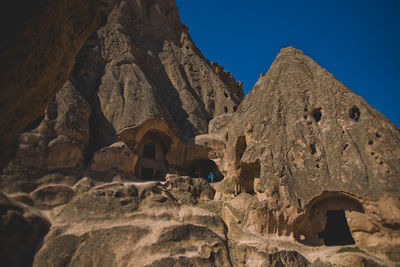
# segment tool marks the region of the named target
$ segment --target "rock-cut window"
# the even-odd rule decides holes
[[[146,158],[155,159],[155,146],[153,144],[149,143],[145,145],[143,151],[143,157]]]

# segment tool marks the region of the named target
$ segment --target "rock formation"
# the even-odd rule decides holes
[[[15,152],[18,141],[18,136],[25,127],[32,121],[40,117],[46,106],[67,79],[71,71],[78,53],[87,38],[101,24],[101,11],[105,16],[114,1],[94,1],[90,0],[78,1],[65,0],[56,2],[50,1],[34,1],[24,0],[19,2],[9,1],[2,6],[1,21],[1,27],[2,37],[0,43],[0,71],[1,75],[0,82],[1,115],[0,122],[3,128],[0,132],[0,168],[4,167],[9,161]],[[108,3],[110,7],[104,7]]]
[[[0,179],[1,196],[0,245],[0,256],[8,265],[23,266],[341,266],[394,266],[399,263],[400,239],[400,131],[382,115],[302,52],[292,47],[282,49],[266,74],[262,74],[259,80],[244,99],[241,84],[220,66],[205,59],[192,41],[185,26],[181,23],[173,0],[124,0],[111,3],[105,12],[104,25],[89,37],[76,58],[76,62],[67,82],[49,103],[43,115],[30,123],[19,137],[19,148],[14,158],[2,172]],[[209,184],[205,178],[212,170],[218,182]]]

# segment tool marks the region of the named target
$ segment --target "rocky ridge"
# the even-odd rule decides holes
[[[3,170],[0,181],[1,197],[0,244],[0,256],[8,265],[23,266],[328,266],[394,266],[399,263],[400,235],[399,175],[400,131],[395,126],[311,59],[293,47],[282,49],[267,73],[263,74],[244,100],[241,85],[218,64],[208,62],[194,45],[185,26],[180,23],[174,0],[151,1],[127,0],[115,3],[104,25],[91,35],[77,57],[75,66],[68,80],[47,107],[44,115],[29,125],[21,135],[18,152],[10,164]],[[216,174],[217,183],[209,184],[205,178],[211,170]]]

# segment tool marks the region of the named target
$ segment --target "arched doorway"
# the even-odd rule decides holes
[[[146,133],[139,144],[137,148],[139,156],[138,160],[135,167],[135,173],[136,177],[145,180],[164,180],[168,167],[168,163],[166,160],[166,156],[171,146],[171,138],[167,135],[160,131],[155,130],[151,130]]]
[[[310,201],[306,206],[304,215],[299,217],[294,224],[294,236],[297,241],[306,245],[316,246],[323,245],[331,246],[344,245],[349,245],[355,243],[348,225],[346,215],[346,211],[350,211],[365,212],[360,202],[354,198],[342,192],[324,192],[319,196]]]
[[[351,234],[346,218],[344,210],[328,210],[326,213],[326,225],[324,230],[317,235],[324,240],[324,244],[328,246],[338,246],[356,244]]]
[[[145,145],[143,151],[143,158],[155,159],[156,151],[154,144],[150,143],[149,143]]]

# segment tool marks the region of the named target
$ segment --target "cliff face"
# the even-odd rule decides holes
[[[48,105],[44,114],[28,126],[20,136],[17,154],[0,176],[1,195],[0,245],[0,257],[9,259],[8,264],[34,266],[256,266],[393,266],[399,263],[398,253],[400,246],[400,180],[400,130],[311,59],[293,47],[282,49],[266,74],[262,75],[244,100],[241,85],[218,64],[207,61],[193,43],[186,27],[180,22],[174,0],[125,0],[110,3],[104,25],[91,35],[80,51],[69,79]],[[212,171],[217,183],[209,183],[204,179]]]
[[[1,14],[1,27],[2,37],[0,43],[0,71],[1,75],[0,82],[0,109],[2,114],[0,121],[2,128],[0,132],[0,168],[4,167],[15,153],[20,132],[32,121],[36,119],[43,113],[46,106],[67,79],[74,65],[76,56],[87,38],[101,24],[101,13],[107,14],[107,10],[101,8],[101,2],[88,0],[82,1],[34,1],[4,2]],[[103,1],[113,5],[112,1]]]
[[[299,50],[290,47],[281,50],[266,74],[261,74],[260,78],[243,101],[235,114],[222,116],[211,121],[208,135],[197,136],[196,141],[198,145],[208,145],[210,150],[210,155],[218,164],[220,170],[225,177],[229,177],[225,185],[217,189],[217,194],[236,193],[245,192],[256,196],[261,201],[266,201],[264,209],[268,210],[267,215],[259,209],[247,216],[254,216],[249,229],[259,234],[293,235],[298,242],[308,245],[338,244],[347,240],[352,241],[343,237],[342,242],[334,243],[325,231],[330,223],[340,224],[332,219],[336,215],[345,218],[356,244],[376,244],[380,238],[388,240],[397,240],[399,232],[393,223],[399,220],[400,156],[400,131],[390,121],[347,88],[332,75]],[[374,216],[379,209],[379,220]]]
[[[282,186],[287,187],[291,203],[296,206],[298,201],[306,203],[324,191],[344,191],[358,196],[376,200],[385,192],[395,197],[399,188],[400,162],[398,156],[400,152],[400,130],[382,115],[367,104],[361,97],[354,94],[333,76],[299,50],[289,46],[281,51],[266,74],[262,74],[259,80],[246,97],[235,114],[225,128],[224,139],[227,133],[230,139],[226,141],[228,148],[240,148],[240,142],[244,141],[244,147],[235,158],[224,158],[227,170],[235,164],[258,164],[262,165],[256,191],[261,192]],[[242,158],[238,162],[237,157]]]
[[[56,176],[58,181],[66,176],[73,182],[85,173],[95,172],[97,177],[112,176],[118,173],[146,179],[143,168],[152,169],[145,174],[151,179],[157,176],[162,176],[172,168],[175,172],[184,169],[187,175],[193,160],[208,160],[205,148],[193,149],[186,145],[193,145],[195,135],[207,132],[208,122],[216,116],[235,111],[244,95],[241,84],[235,81],[231,74],[215,63],[211,63],[204,58],[191,39],[185,26],[180,21],[174,1],[121,1],[110,13],[104,26],[91,35],[80,52],[70,78],[55,98],[47,107],[45,117],[32,122],[29,128],[20,136],[20,147],[15,158],[3,172],[3,183],[8,191],[19,190],[31,191],[41,184],[41,177]],[[150,141],[157,151],[153,163],[142,159],[144,146]],[[109,157],[114,159],[105,166],[99,166]],[[124,156],[116,156],[122,151]]]
[[[209,120],[218,115],[233,111],[243,97],[243,91],[231,76],[226,79],[220,78],[226,73],[218,71],[204,58],[191,39],[185,26],[180,21],[174,1],[123,1],[111,13],[105,26],[97,31],[79,55],[74,71],[73,81],[92,104],[92,143],[97,147],[116,140],[117,135],[123,138],[132,138],[133,132],[147,121],[160,119],[164,120],[186,144],[199,133],[206,133]]]

